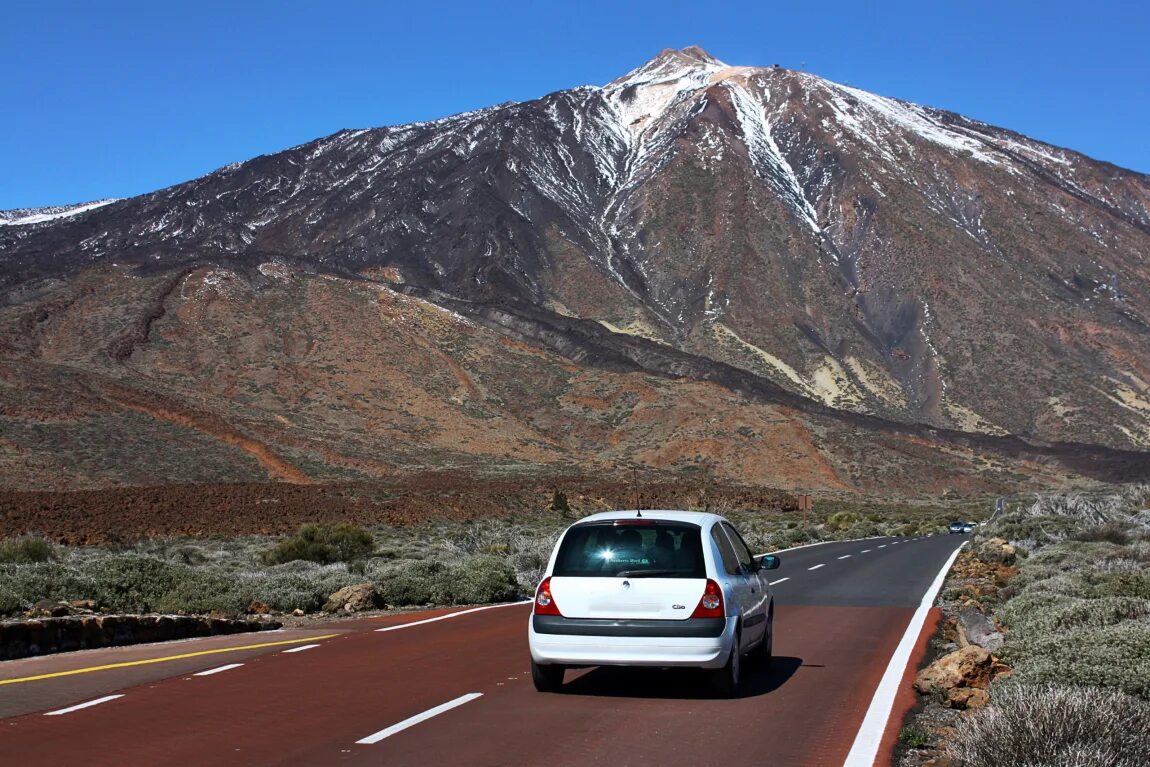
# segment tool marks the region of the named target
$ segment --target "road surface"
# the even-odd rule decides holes
[[[817,545],[784,552],[775,575],[776,617],[775,660],[770,670],[751,673],[741,698],[713,699],[701,674],[682,670],[593,669],[568,672],[562,693],[538,694],[531,685],[526,638],[529,604],[397,615],[334,623],[323,627],[82,652],[0,663],[0,763],[17,765],[329,765],[701,765],[835,765],[868,763],[878,748],[878,763],[886,763],[901,714],[913,697],[904,677],[909,650],[922,651],[932,623],[917,631],[911,617],[925,615],[924,600],[964,537],[943,535],[923,538],[887,538]],[[884,675],[901,690],[888,723],[891,700],[875,699]]]

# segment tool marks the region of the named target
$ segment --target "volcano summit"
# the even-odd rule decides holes
[[[752,485],[924,496],[945,492],[998,492],[1057,482],[1150,477],[1150,178],[959,115],[876,95],[785,68],[730,66],[695,47],[667,51],[617,80],[423,123],[343,132],[143,196],[52,214],[0,215],[0,483],[12,490],[199,482],[369,480],[445,470],[471,475],[596,473],[621,466]]]

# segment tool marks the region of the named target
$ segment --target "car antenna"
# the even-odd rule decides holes
[[[637,470],[633,465],[632,474],[632,485],[635,495],[636,515],[638,519],[642,517],[640,506],[640,495],[638,490],[636,478],[637,478]]]

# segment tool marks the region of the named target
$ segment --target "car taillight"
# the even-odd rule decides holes
[[[551,578],[547,576],[540,584],[537,590],[535,599],[533,613],[539,615],[547,615],[560,616],[561,614],[550,591],[550,582]]]
[[[725,614],[722,591],[719,585],[716,581],[708,579],[702,597],[690,618],[724,618]]]

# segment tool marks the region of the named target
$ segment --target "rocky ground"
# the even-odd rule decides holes
[[[1000,590],[1017,574],[1015,549],[1002,539],[990,539],[972,551],[969,546],[961,552],[945,582],[938,604],[945,618],[929,646],[928,662],[915,677],[915,688],[920,697],[918,706],[900,733],[899,767],[924,767],[949,763],[942,749],[964,712],[984,707],[990,700],[988,689],[995,678],[1010,674],[1010,668],[995,654],[1003,645],[1004,635],[990,608],[998,599]]]

